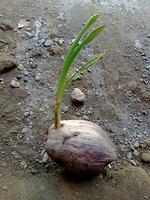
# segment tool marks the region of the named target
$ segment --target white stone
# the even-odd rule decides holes
[[[71,97],[72,101],[80,103],[85,101],[85,96],[83,92],[78,88],[74,88],[73,93],[72,91]]]
[[[44,46],[47,47],[51,46],[53,43],[54,42],[50,39],[46,39],[44,43]]]
[[[12,88],[19,88],[20,86],[19,82],[15,81],[17,80],[12,80],[10,83],[10,84]]]

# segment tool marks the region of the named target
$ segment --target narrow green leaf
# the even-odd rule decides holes
[[[101,26],[100,26],[91,31],[87,37],[78,45],[72,54],[70,58],[71,61],[73,61],[79,53],[82,48],[84,48],[84,46],[91,42],[96,36],[104,30],[105,25]]]
[[[83,44],[85,45],[89,43],[100,33],[104,30],[105,26],[105,25],[97,27],[95,29],[91,31],[87,37],[83,40]]]
[[[71,46],[69,50],[65,60],[64,62],[64,66],[60,76],[59,84],[58,85],[57,96],[61,95],[61,91],[64,85],[66,77],[70,68],[72,63],[76,56],[75,55],[73,57],[72,55],[80,40],[91,25],[98,19],[100,15],[98,14],[97,14],[93,16],[88,19],[88,20],[82,28],[78,35],[77,36],[75,40]],[[77,56],[78,52],[76,52],[76,54]]]
[[[74,73],[69,80],[67,80],[65,84],[65,88],[63,89],[65,89],[70,85],[72,81],[74,81],[78,78],[80,74],[89,68],[94,65],[101,59],[102,59],[102,57],[104,54],[105,53],[101,54],[92,59],[82,66],[77,69]]]
[[[72,53],[78,44],[80,40],[88,29],[90,28],[90,25],[91,27],[94,22],[95,24],[95,21],[101,16],[98,14],[95,15],[90,17],[84,25],[81,30],[77,36],[75,40],[71,46],[69,50],[68,54],[66,58],[66,62],[69,56],[70,58],[70,53]]]

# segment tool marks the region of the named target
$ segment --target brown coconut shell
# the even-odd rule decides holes
[[[51,159],[57,162],[60,162],[64,164],[65,168],[72,172],[97,172],[113,161],[117,159],[116,150],[115,146],[107,135],[101,127],[94,123],[88,121],[82,120],[67,120],[65,121],[61,121],[62,127],[58,129],[54,129],[54,125],[50,127],[48,133],[49,131],[48,138],[46,144],[46,150]]]

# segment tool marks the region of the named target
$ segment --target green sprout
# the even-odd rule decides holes
[[[61,104],[63,97],[65,91],[71,83],[72,82],[76,80],[82,72],[86,70],[93,65],[94,65],[102,58],[103,54],[103,53],[94,57],[85,64],[80,67],[75,71],[71,77],[72,78],[68,78],[68,73],[71,68],[73,63],[75,59],[79,53],[81,49],[82,49],[89,43],[100,33],[104,30],[105,25],[99,26],[95,28],[89,33],[86,35],[85,35],[88,30],[96,21],[100,16],[101,15],[97,14],[88,19],[88,20],[84,25],[80,31],[76,38],[69,49],[68,53],[65,59],[64,63],[60,76],[57,90],[56,97],[54,115],[54,128],[56,128],[56,129],[61,127],[60,120],[61,120],[60,116],[61,108]]]

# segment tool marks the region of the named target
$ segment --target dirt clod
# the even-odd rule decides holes
[[[17,67],[18,66],[18,62],[15,60],[17,59],[15,59],[11,56],[5,53],[1,53],[0,56],[0,74],[7,72]]]
[[[59,45],[55,44],[52,44],[50,48],[48,50],[49,54],[53,56],[56,55],[60,55],[62,51],[62,49]]]
[[[130,81],[128,83],[128,89],[132,91],[135,91],[137,89],[138,85],[138,83],[134,80]]]
[[[10,21],[6,20],[1,22],[0,23],[0,29],[4,31],[8,31],[13,30],[13,26],[12,26]]]
[[[144,163],[150,163],[150,152],[146,152],[148,153],[142,153],[141,158]]]

